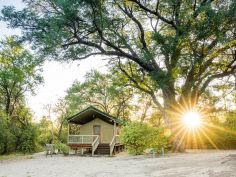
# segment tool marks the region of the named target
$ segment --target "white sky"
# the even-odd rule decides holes
[[[36,121],[37,120],[47,113],[43,108],[46,104],[52,104],[56,103],[59,98],[65,96],[65,91],[70,87],[74,80],[84,81],[82,80],[86,72],[90,71],[92,69],[96,69],[100,71],[106,71],[106,66],[105,66],[107,62],[98,57],[90,57],[90,58],[82,61],[78,61],[69,63],[47,62],[44,64],[43,69],[44,84],[39,86],[36,90],[36,96],[27,96],[27,101],[28,105],[34,113]],[[0,39],[2,39],[6,36],[17,34],[21,34],[19,30],[8,29],[5,23],[0,21]],[[18,9],[24,8],[24,4],[19,0],[0,0],[0,11],[3,6],[14,5]]]

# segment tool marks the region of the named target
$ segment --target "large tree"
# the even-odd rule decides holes
[[[131,102],[134,96],[134,91],[132,87],[128,86],[128,80],[124,78],[119,74],[111,71],[108,73],[104,73],[104,74],[100,72],[95,70],[90,70],[92,71],[86,73],[85,77],[85,81],[81,83],[82,82],[75,81],[72,86],[68,90],[65,99],[67,102],[71,112],[75,113],[82,110],[90,105],[92,105],[103,111],[116,117],[120,117],[128,119],[131,108]]]
[[[9,37],[4,40],[0,42],[0,115],[0,126],[3,132],[0,136],[3,135],[0,139],[0,153],[5,153],[10,152],[16,150],[27,152],[31,152],[35,150],[36,144],[36,140],[37,132],[35,127],[32,123],[32,118],[33,116],[29,108],[27,107],[25,97],[26,99],[26,94],[33,93],[37,85],[42,82],[42,78],[40,75],[40,71],[39,60],[31,55],[29,51],[23,48],[22,44],[16,41],[15,37]]]
[[[26,93],[33,93],[36,86],[42,82],[42,78],[40,74],[40,61],[33,57],[28,50],[24,49],[22,45],[13,38],[15,37],[9,37],[4,40],[0,42],[0,109],[4,110],[5,113],[12,119],[15,115],[17,107],[24,105]]]
[[[181,105],[187,100],[188,104],[195,105],[200,97],[210,86],[212,82],[235,74],[236,70],[236,55],[235,51],[236,41],[236,0],[230,0],[221,1],[207,0],[132,0],[25,0],[26,8],[20,11],[16,11],[14,7],[5,7],[2,11],[3,15],[2,19],[8,22],[9,26],[15,28],[21,28],[23,32],[23,39],[28,40],[37,51],[44,56],[58,60],[81,60],[93,55],[109,56],[110,60],[118,62],[121,70],[131,79],[136,87],[151,95],[157,105],[164,115],[166,125],[170,125],[172,121],[171,115],[167,114],[169,110],[177,105]],[[129,62],[136,65],[137,75],[129,75],[131,72],[128,67],[128,72],[123,66],[124,62]],[[147,77],[151,80],[151,84],[139,82],[141,77]],[[161,94],[163,102],[156,98],[156,93]]]

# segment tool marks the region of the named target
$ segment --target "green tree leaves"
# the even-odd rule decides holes
[[[24,101],[24,95],[27,91],[33,93],[36,86],[42,82],[42,78],[40,75],[40,62],[36,59],[16,41],[13,37],[10,37],[5,40],[7,41],[2,41],[0,47],[1,47],[0,52],[1,63],[0,64],[0,88],[1,92],[0,97],[1,97],[0,106],[5,109],[6,113],[10,116],[12,115],[14,110],[18,103]]]
[[[162,147],[168,150],[169,146],[168,138],[164,136],[163,131],[163,129],[159,128],[155,128],[150,126],[147,124],[143,124],[135,122],[132,123],[130,123],[123,128],[121,132],[121,139],[123,143],[124,143],[130,154],[137,155],[143,154],[145,149],[150,148],[154,148],[156,151],[160,153]]]
[[[21,28],[23,31],[23,39],[30,42],[33,47],[41,56],[52,59],[64,61],[85,59],[93,55],[97,55],[108,56],[111,62],[116,63],[116,67],[120,69],[135,86],[152,97],[153,100],[165,117],[167,125],[174,119],[167,111],[178,105],[181,107],[185,99],[191,100],[197,104],[197,100],[211,89],[211,84],[216,81],[223,82],[229,79],[232,80],[232,76],[236,73],[235,54],[236,4],[235,0],[219,1],[211,1],[205,0],[199,1],[161,0],[144,1],[136,0],[129,1],[105,0],[96,1],[92,0],[55,1],[47,0],[42,1],[36,0],[25,1],[27,5],[22,11],[17,11],[11,7],[5,7],[2,11],[3,15],[1,19],[7,22],[12,28]],[[119,67],[119,63],[125,63],[127,62],[135,65],[137,71],[143,71],[132,75],[127,67]],[[160,96],[164,102],[159,102],[156,95]],[[143,73],[145,73],[146,82],[142,81]]]
[[[226,2],[210,1],[198,1],[194,2],[182,1],[139,1],[135,0],[131,1],[117,1],[113,0],[95,1],[91,0],[69,1],[51,1],[47,0],[43,1],[33,0],[35,1],[26,1],[27,7],[21,11],[17,11],[12,7],[5,7],[2,12],[3,14],[2,20],[7,21],[11,27],[23,29],[23,39],[30,41],[37,53],[45,57],[53,58],[56,60],[67,60],[84,59],[92,55],[101,55],[112,56],[111,61],[124,60],[136,63],[138,68],[141,68],[151,76],[152,81],[156,83],[156,90],[161,91],[164,99],[165,105],[177,104],[176,96],[182,97],[186,97],[186,90],[193,92],[199,91],[198,96],[205,92],[211,82],[219,78],[223,78],[229,76],[235,71],[235,67],[233,63],[233,58],[225,58],[223,54],[228,52],[235,47],[234,41],[235,37],[235,11],[236,5],[234,1],[230,0]],[[222,58],[226,62],[224,70],[219,70],[214,67],[221,64]]]
[[[34,93],[35,88],[38,84],[42,83],[42,78],[40,74],[40,67],[41,61],[31,55],[30,52],[23,48],[21,44],[13,37],[9,37],[0,43],[0,110],[1,114],[0,119],[0,125],[2,129],[3,137],[0,144],[0,153],[5,153],[13,151],[20,150],[24,152],[33,152],[36,148],[36,138],[37,140],[36,128],[32,124],[32,115],[31,111],[27,107],[25,103],[25,99],[26,93]]]
[[[74,113],[88,106],[92,105],[107,113],[114,115],[115,117],[119,117],[128,118],[128,114],[129,104],[132,98],[133,94],[131,87],[125,87],[127,80],[122,80],[118,74],[111,73],[103,74],[95,70],[92,70],[86,74],[84,83],[77,82],[73,82],[75,83],[68,89],[66,99],[68,101],[70,109],[73,110]]]

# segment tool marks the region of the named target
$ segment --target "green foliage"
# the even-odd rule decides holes
[[[4,113],[2,113],[0,117],[0,130],[1,128],[0,135],[0,154],[11,153],[9,152],[20,151],[26,153],[31,153],[36,151],[37,149],[38,135],[38,131],[37,127],[30,122],[24,125],[14,124],[10,121],[6,119],[7,117],[6,115],[4,118]]]
[[[67,137],[68,133],[67,128],[68,128],[67,123],[68,122],[61,124],[62,127],[60,135],[60,140],[59,137],[59,131],[57,131],[57,136],[58,134],[57,139],[58,141],[62,143],[67,143]]]
[[[51,144],[52,142],[51,124],[51,122],[45,117],[43,117],[40,121],[38,125],[39,133],[38,141],[41,146],[44,147],[46,143],[47,144]]]
[[[90,70],[92,71],[86,73],[85,80],[83,83],[78,82],[74,82],[72,86],[68,89],[66,98],[65,98],[68,103],[68,107],[70,108],[70,112],[75,113],[84,108],[88,106],[92,105],[105,112],[118,117],[127,118],[129,115],[129,108],[130,108],[129,104],[133,96],[133,92],[131,87],[124,87],[128,80],[122,80],[118,77],[119,75],[111,72],[104,74],[100,72],[95,70]]]
[[[201,135],[201,140],[202,144],[200,144],[200,148],[215,149],[236,149],[236,141],[235,130],[230,129],[229,127],[225,126],[222,124],[213,124],[215,127],[208,128],[206,132],[204,133],[207,133],[207,137],[203,135]]]
[[[233,130],[234,131],[236,131],[236,112],[235,112],[231,111],[233,112],[228,112],[225,117],[226,117],[225,123],[225,127],[226,126]]]
[[[15,148],[16,141],[16,137],[12,134],[8,127],[8,123],[10,122],[7,121],[7,117],[5,113],[0,111],[0,131],[1,129],[0,134],[0,154],[7,153],[13,151]]]
[[[38,133],[37,128],[33,125],[28,125],[24,127],[23,126],[22,131],[19,137],[20,137],[19,140],[20,144],[19,142],[19,150],[22,152],[27,153],[31,153],[36,151],[37,147],[37,143]]]
[[[148,122],[151,126],[156,127],[160,127],[164,125],[164,124],[163,120],[162,115],[158,110],[154,110],[148,120]]]
[[[137,155],[139,155],[143,153],[145,149],[146,149],[149,147],[150,143],[150,138],[149,136],[150,132],[149,127],[145,124],[134,123],[130,123],[122,129],[121,134],[121,139],[123,143],[124,143],[130,154]]]
[[[134,89],[132,84],[125,75],[115,68],[111,67],[106,73],[102,73],[95,70],[92,70],[86,73],[85,80],[84,82],[75,81],[71,87],[67,90],[67,94],[64,101],[67,103],[64,107],[69,108],[69,114],[74,114],[78,112],[91,105],[96,107],[101,110],[110,114],[116,117],[119,117],[126,120],[134,118],[139,119],[142,121],[146,119],[149,116],[147,112],[154,107],[151,97],[137,89]],[[132,67],[132,73],[141,72],[136,70],[135,65],[129,65],[128,62],[121,66],[127,68]],[[145,79],[133,76],[137,79],[144,80],[141,85],[147,88],[152,87],[150,83],[148,85],[145,75]]]
[[[143,154],[145,149],[149,148],[153,148],[160,152],[162,146],[166,149],[169,147],[168,140],[163,134],[163,130],[161,129],[152,127],[147,124],[143,124],[135,122],[131,123],[130,123],[123,128],[121,132],[121,139],[123,143],[124,143],[130,154],[137,155]]]
[[[126,76],[131,83],[127,83],[150,95],[161,112],[168,114],[169,108],[183,103],[182,98],[190,101],[190,103],[209,91],[212,83],[227,82],[229,76],[235,75],[235,59],[231,52],[236,46],[235,34],[236,20],[236,0],[218,1],[176,1],[164,0],[156,2],[152,1],[134,1],[100,0],[102,1],[88,0],[55,1],[47,0],[42,1],[36,0],[25,0],[26,6],[23,10],[18,11],[13,7],[3,7],[1,20],[8,22],[8,25],[13,28],[20,28],[23,32],[22,39],[31,43],[35,53],[43,57],[58,60],[63,60],[67,61],[84,59],[92,55],[104,55],[109,57],[110,61],[115,63],[119,62],[128,61],[135,64],[135,70],[130,67],[124,67],[126,72]],[[90,83],[90,97],[97,97],[94,104],[101,105],[101,102],[97,103],[105,93],[100,90],[108,83],[104,82],[99,82],[98,88]],[[84,85],[78,82],[73,90],[79,89],[75,92],[71,89],[72,95],[78,93],[82,96]],[[108,92],[109,97],[113,98],[117,90]],[[109,107],[102,105],[104,111],[109,112]],[[162,97],[163,104],[158,102],[158,97]],[[74,97],[79,102],[83,105],[84,101]],[[173,123],[170,118],[167,122]],[[117,66],[123,73],[124,70]],[[104,80],[102,76],[99,80]]]
[[[216,149],[236,149],[236,119],[235,112],[231,111],[233,112],[218,112],[218,114],[212,115],[208,117],[207,118],[206,122],[207,122],[202,130],[198,132],[198,136],[193,139],[188,139],[187,142],[187,147],[185,148]],[[190,134],[191,137],[194,134]]]
[[[40,68],[41,62],[38,58],[34,58],[28,50],[24,49],[21,43],[17,42],[15,38],[13,37],[9,37],[4,40],[0,42],[0,82],[1,94],[4,94],[6,92],[3,88],[7,89],[8,88],[11,93],[12,99],[17,96],[19,97],[27,91],[33,93],[36,86],[42,82],[42,78],[40,74]],[[18,93],[19,95],[16,94]]]
[[[176,2],[167,0],[159,1],[157,7],[154,1],[133,1],[135,2],[110,0],[98,1],[91,0],[55,1],[51,2],[50,0],[40,1],[31,1],[25,0],[26,8],[18,12],[14,7],[3,7],[1,20],[8,22],[10,27],[15,28],[20,28],[23,32],[23,39],[31,42],[37,54],[57,60],[67,60],[83,59],[93,55],[106,55],[110,57],[110,60],[116,63],[117,58],[130,60],[136,64],[136,69],[141,69],[146,72],[152,81],[155,82],[156,88],[168,93],[172,92],[172,99],[176,98],[175,92],[178,88],[182,91],[197,89],[203,92],[212,80],[231,75],[235,69],[232,64],[232,57],[226,57],[222,54],[228,53],[230,49],[236,47],[234,31],[235,28],[236,4],[234,0],[230,0],[226,2],[220,1],[197,1],[193,3],[186,1],[182,1]],[[215,77],[217,73],[222,73],[222,75]],[[179,85],[179,79],[183,80],[181,85]],[[176,88],[171,88],[176,84]]]
[[[221,126],[224,127],[225,131],[222,131],[223,135],[220,135],[220,137],[224,137],[223,140],[224,144],[223,142],[225,148],[230,149],[236,149],[236,112],[231,112],[227,113],[225,117],[226,117],[225,123]]]
[[[25,103],[25,97],[26,93],[33,93],[36,86],[42,82],[42,78],[40,74],[40,67],[41,61],[37,58],[33,57],[29,51],[23,48],[22,44],[14,37],[9,37],[4,40],[0,42],[0,126],[1,130],[0,135],[0,154],[9,153],[15,151],[30,152],[34,152],[37,148],[37,128],[33,125],[32,120],[32,114],[30,110]]]
[[[57,143],[55,147],[60,151],[58,152],[61,152],[65,155],[69,155],[69,151],[70,149],[67,145],[62,143],[58,143],[58,145]]]
[[[73,109],[69,107],[69,103],[64,99],[59,99],[57,103],[55,104],[53,108],[53,112],[54,112],[57,118],[55,122],[54,123],[54,129],[56,129],[56,137],[58,142],[65,143],[67,142],[67,126],[68,124],[67,119],[72,113],[72,111]]]
[[[152,129],[150,136],[151,138],[150,143],[150,147],[155,149],[157,153],[162,153],[162,149],[163,147],[165,151],[168,151],[170,149],[169,138],[171,138],[164,135],[164,130],[163,128],[159,128],[151,127],[151,131]]]

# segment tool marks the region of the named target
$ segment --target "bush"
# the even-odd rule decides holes
[[[161,150],[162,144],[167,150],[168,146],[168,139],[164,136],[163,131],[163,129],[157,128],[152,127],[146,124],[142,124],[137,122],[135,123],[130,123],[122,129],[121,134],[121,140],[125,145],[129,153],[133,155],[138,155],[143,154],[145,149],[149,148],[153,148],[160,152]]]
[[[38,136],[39,143],[43,148],[45,144],[49,144],[53,143],[52,140],[51,124],[51,123],[47,118],[43,117],[40,121],[41,122],[37,124],[39,131],[39,138]]]
[[[61,152],[65,155],[69,155],[69,149],[70,149],[67,145],[62,143],[59,143],[55,145],[55,149],[56,147],[59,151],[60,152]]]
[[[236,131],[236,112],[230,112],[226,114],[226,119],[224,125],[224,126],[228,127],[233,130]]]
[[[236,112],[232,112],[234,111],[226,113],[225,117],[225,121],[224,123],[220,123],[215,125],[217,127],[221,127],[219,128],[214,130],[215,133],[217,137],[217,141],[216,144],[218,148],[223,149],[236,149]]]
[[[187,144],[187,148],[192,148],[211,149],[236,149],[236,138],[235,134],[236,130],[236,114],[232,112],[230,112],[224,115],[224,119],[220,120],[219,118],[215,116],[210,118],[204,128],[203,131],[198,132],[198,136],[197,136],[195,141],[192,137],[192,139],[188,140]]]
[[[15,150],[16,142],[16,136],[12,134],[8,127],[8,123],[6,115],[2,112],[0,110],[0,154],[3,154],[8,153]]]
[[[16,137],[7,129],[1,128],[1,125],[0,127],[0,154],[3,154],[11,152],[15,150],[16,142]]]
[[[165,136],[164,134],[164,130],[163,128],[159,128],[151,127],[150,142],[150,147],[154,148],[155,149],[157,153],[162,153],[162,148],[164,148],[164,151],[167,152],[170,148],[171,147],[169,143],[169,137]]]
[[[36,146],[37,138],[38,136],[36,127],[32,125],[27,125],[22,131],[19,139],[20,143],[19,146],[19,150],[25,153],[31,153],[36,151],[37,145]]]
[[[145,124],[134,123],[130,123],[122,129],[121,134],[121,141],[124,143],[130,154],[137,155],[141,154],[143,153],[145,149],[149,147],[150,137],[148,136],[150,133],[149,127]]]

